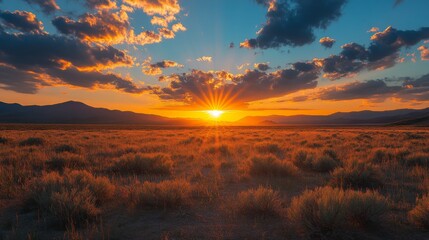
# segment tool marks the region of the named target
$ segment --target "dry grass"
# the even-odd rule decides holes
[[[279,160],[274,156],[269,155],[267,156],[263,156],[251,157],[249,165],[249,174],[256,176],[277,176],[288,177],[293,176],[297,174],[297,169],[291,162]]]
[[[429,130],[425,128],[318,128],[272,127],[254,128],[236,127],[156,128],[132,126],[111,127],[103,126],[63,126],[36,126],[39,130],[20,125],[18,130],[11,130],[9,125],[2,128],[0,140],[0,239],[142,239],[162,239],[300,239],[304,238],[325,239],[429,239],[428,207],[429,175]]]
[[[168,180],[157,183],[150,182],[138,183],[136,184],[129,189],[129,201],[133,203],[135,207],[142,208],[157,208],[166,209],[177,208],[185,206],[190,203],[191,190],[191,186],[188,181],[180,180]]]
[[[240,192],[234,200],[234,204],[233,205],[238,213],[243,214],[250,216],[257,216],[255,217],[264,216],[280,216],[282,212],[282,202],[279,193],[270,188],[266,188],[261,186],[256,189],[252,189],[245,191]]]
[[[350,229],[356,226],[362,227],[366,227],[372,224],[378,224],[380,219],[387,210],[387,200],[382,196],[375,192],[364,192],[349,190],[344,190],[328,187],[318,188],[312,191],[306,191],[300,196],[293,199],[288,210],[288,216],[290,221],[305,235],[313,237],[334,237],[345,230]]]
[[[369,163],[353,161],[353,162],[349,164],[342,168],[335,169],[332,174],[331,183],[334,186],[345,188],[353,188],[357,189],[372,188],[376,188],[382,185],[382,174],[379,168]]]
[[[408,214],[409,221],[416,226],[425,229],[429,229],[429,194],[428,196],[427,194],[422,197],[417,199],[416,204],[416,205]]]

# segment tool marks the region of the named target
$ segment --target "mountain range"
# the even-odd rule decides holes
[[[137,113],[128,111],[111,110],[103,108],[95,108],[80,102],[69,101],[63,103],[41,106],[25,106],[14,103],[13,104],[0,102],[0,123],[29,123],[52,124],[129,124],[152,125],[204,125],[205,121],[196,119],[174,118],[163,117],[157,115]],[[279,115],[261,116],[251,116],[245,117],[235,122],[229,122],[224,124],[249,126],[252,125],[352,125],[424,125],[429,126],[429,108],[423,109],[403,109],[384,111],[374,111],[340,112],[328,115],[305,115],[283,116]]]

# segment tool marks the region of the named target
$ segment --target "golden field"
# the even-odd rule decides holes
[[[355,127],[228,127],[218,126],[187,128],[170,128],[95,126],[43,126],[5,125],[0,127],[0,239],[429,239],[429,128]]]

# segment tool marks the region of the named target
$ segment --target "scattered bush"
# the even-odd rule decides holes
[[[429,154],[417,153],[415,154],[410,155],[403,160],[405,161],[403,161],[406,166],[414,166],[429,167]]]
[[[235,209],[240,213],[247,215],[254,216],[276,216],[280,215],[282,209],[281,202],[278,192],[274,191],[273,189],[260,186],[259,188],[245,191],[239,193],[235,201],[236,205]]]
[[[78,150],[74,147],[70,145],[64,144],[62,145],[58,145],[60,146],[55,147],[54,151],[57,153],[69,152],[70,153],[76,153],[77,151]]]
[[[370,160],[372,163],[381,164],[379,163],[390,162],[394,160],[395,160],[395,155],[390,151],[386,149],[377,149],[372,152],[372,157],[371,155]]]
[[[52,214],[60,220],[64,225],[79,225],[88,221],[94,220],[98,216],[101,211],[100,206],[112,199],[115,188],[106,177],[95,177],[90,173],[86,171],[72,171],[66,173],[62,176],[55,172],[50,173],[37,180],[34,184],[30,196],[30,200],[34,202],[39,208]]]
[[[31,137],[27,139],[20,142],[19,145],[22,146],[40,146],[44,144],[44,140],[41,138],[37,138]]]
[[[0,144],[6,144],[8,141],[9,140],[3,137],[0,137]]]
[[[72,169],[83,169],[86,165],[87,167],[87,162],[82,156],[74,154],[62,154],[61,156],[57,156],[53,157],[49,160],[46,163],[48,168],[52,170],[63,171],[67,168]]]
[[[282,176],[286,177],[289,176],[293,176],[297,174],[297,169],[291,162],[279,160],[273,156],[259,156],[257,157],[253,157],[250,161],[249,172],[251,175],[262,176]]]
[[[112,171],[117,172],[121,174],[153,174],[168,175],[172,173],[173,167],[173,162],[168,155],[161,154],[155,155],[131,154],[127,154],[119,159],[112,168]]]
[[[346,188],[353,188],[357,189],[364,188],[374,188],[379,187],[382,183],[382,174],[379,169],[379,168],[370,163],[367,163],[354,161],[350,164],[342,168],[339,168],[333,171],[331,175],[331,185]]]
[[[322,155],[318,158],[316,158],[313,154],[309,154],[308,152],[300,150],[295,156],[294,161],[294,165],[304,170],[309,170],[319,172],[329,172],[336,168],[336,167],[340,166],[341,163],[337,156],[336,152],[332,150],[325,150]]]
[[[256,150],[260,153],[268,153],[275,154],[277,155],[282,153],[282,150],[278,144],[274,143],[260,143],[255,145]]]
[[[290,206],[288,209],[288,216],[290,221],[301,231],[306,235],[311,236],[316,238],[331,237],[342,231],[356,226],[361,227],[366,227],[377,224],[388,209],[386,198],[379,194],[371,191],[365,192],[349,190],[345,190],[329,187],[324,187],[310,191],[306,191],[300,196],[293,198]]]
[[[190,204],[191,188],[190,183],[184,180],[167,180],[158,183],[146,182],[132,186],[130,190],[130,195],[131,201],[136,205],[141,207],[160,208],[166,209],[167,208],[176,208]]]
[[[411,223],[418,227],[426,229],[429,229],[429,195],[427,194],[422,197],[423,198],[418,198],[416,202],[417,202],[416,206],[408,213],[408,218]]]

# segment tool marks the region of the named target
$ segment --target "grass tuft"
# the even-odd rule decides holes
[[[281,176],[285,177],[294,176],[297,174],[297,169],[291,162],[285,161],[280,160],[273,156],[257,156],[259,157],[254,157],[250,159],[249,174],[256,176]]]
[[[44,144],[44,140],[41,138],[40,138],[31,137],[27,139],[20,142],[19,145],[22,146],[40,146]]]
[[[288,209],[288,216],[290,221],[305,235],[317,238],[323,238],[336,236],[339,232],[356,227],[367,227],[380,223],[381,217],[386,213],[388,204],[386,198],[376,192],[369,191],[365,192],[350,190],[345,190],[329,187],[324,187],[310,191],[306,191],[301,195],[292,199],[291,205]]]
[[[151,174],[168,175],[172,173],[173,169],[173,162],[168,155],[162,154],[153,155],[133,154],[128,154],[123,156],[116,162],[112,168],[112,171],[115,172],[126,175],[129,174],[134,174],[138,175],[143,174]]]
[[[256,189],[252,189],[245,191],[240,192],[235,200],[235,204],[237,212],[245,215],[252,216],[278,216],[281,214],[282,206],[280,197],[278,192],[270,188],[266,188],[261,186]]]
[[[371,188],[376,188],[382,185],[382,174],[379,168],[370,163],[360,162],[355,161],[350,164],[346,165],[345,167],[334,170],[331,175],[331,185],[344,188],[352,188],[356,189]]]

